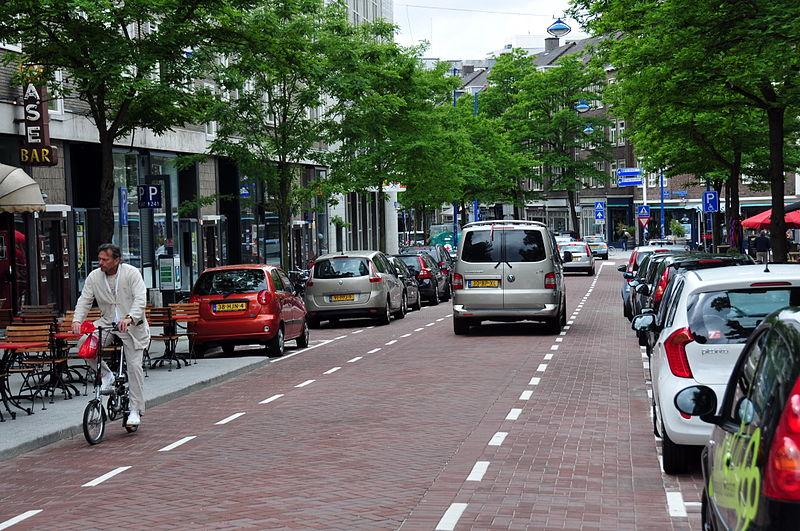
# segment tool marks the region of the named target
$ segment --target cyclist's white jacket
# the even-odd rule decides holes
[[[88,314],[93,302],[96,301],[101,311],[102,318],[94,322],[96,326],[110,326],[115,319],[121,319],[129,314],[133,319],[134,325],[128,329],[130,335],[136,349],[143,349],[148,346],[150,339],[150,331],[145,315],[145,309],[147,296],[146,289],[141,273],[137,268],[125,263],[120,263],[117,273],[118,281],[114,283],[117,294],[115,299],[110,285],[107,281],[105,273],[99,268],[92,271],[87,278],[76,306],[73,322],[82,322]]]

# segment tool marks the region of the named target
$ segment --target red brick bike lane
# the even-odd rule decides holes
[[[508,406],[503,403],[511,385],[521,377],[533,356],[547,350],[553,338],[542,333],[536,325],[519,325],[510,333],[502,332],[504,325],[493,325],[467,338],[453,336],[447,304],[412,313],[388,326],[356,330],[344,329],[332,342],[147,411],[141,432],[127,436],[118,422],[109,425],[105,442],[93,448],[77,437],[0,464],[0,521],[41,510],[19,524],[21,528],[169,527],[344,528],[399,528],[429,491],[452,458],[476,440],[488,440],[503,420],[495,414]],[[591,279],[569,278],[570,291],[580,293]],[[189,437],[196,437],[168,451],[158,451]],[[573,295],[569,304],[571,310],[579,303]],[[283,394],[267,404],[258,403]],[[111,472],[119,473],[100,483]]]
[[[669,511],[683,509],[668,503],[666,491],[675,485],[660,470],[652,428],[641,353],[627,321],[622,317],[619,293],[621,279],[612,264],[605,266],[596,282],[580,288],[572,281],[571,299],[580,303],[579,310],[569,317],[573,323],[557,338],[546,338],[548,343],[529,342],[527,362],[520,368],[473,434],[464,442],[401,529],[699,529],[698,514],[671,517]]]

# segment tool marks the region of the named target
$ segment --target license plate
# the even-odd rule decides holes
[[[500,284],[500,280],[469,280],[469,287],[474,288],[497,288]]]
[[[341,295],[333,295],[331,296],[331,300],[332,302],[353,301],[355,300],[355,295],[353,294],[343,294]]]
[[[213,306],[213,311],[218,313],[220,312],[224,312],[243,311],[247,309],[247,302],[235,302],[233,303],[215,303]]]

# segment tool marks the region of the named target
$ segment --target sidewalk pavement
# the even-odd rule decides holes
[[[88,389],[89,396],[78,395],[66,401],[58,391],[52,404],[45,400],[46,410],[42,411],[42,403],[38,398],[31,415],[12,407],[17,414],[14,421],[4,413],[6,421],[0,424],[0,461],[67,438],[82,435],[83,410],[92,396],[92,385]],[[207,387],[269,363],[269,358],[265,356],[241,356],[199,359],[197,364],[169,371],[167,367],[148,369],[144,386],[146,405],[148,409],[198,389]],[[154,344],[151,350],[151,357],[155,358],[163,354],[163,345]],[[185,339],[178,343],[178,352],[188,352],[188,344]],[[79,383],[78,390],[83,392],[83,386]],[[142,420],[146,425],[147,419],[146,413]],[[23,401],[26,407],[31,402]]]

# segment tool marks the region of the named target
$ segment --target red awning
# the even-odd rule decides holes
[[[770,209],[755,215],[742,221],[742,227],[746,229],[769,229],[770,227],[771,216],[772,210]],[[800,210],[796,210],[785,215],[786,229],[795,229],[800,228]]]

